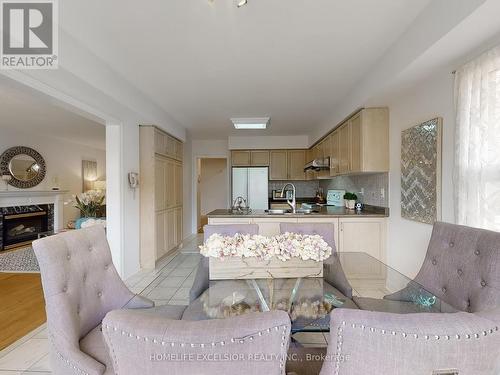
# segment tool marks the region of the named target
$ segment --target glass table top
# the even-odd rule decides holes
[[[252,312],[260,312],[274,310],[282,310],[289,313],[292,323],[292,332],[329,332],[329,313],[336,308],[360,308],[364,310],[382,311],[394,313],[427,313],[454,312],[455,310],[414,281],[366,253],[340,253],[339,259],[347,279],[352,288],[353,299],[346,298],[335,286],[335,278],[331,279],[327,271],[323,278],[300,278],[278,279],[224,280],[210,281],[208,289],[200,296],[198,309],[201,308],[201,317],[208,319],[220,319]]]

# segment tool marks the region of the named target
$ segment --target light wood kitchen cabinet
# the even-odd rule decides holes
[[[288,180],[288,154],[287,150],[274,150],[270,152],[270,163],[269,180]]]
[[[350,150],[349,154],[350,158],[349,163],[349,172],[362,172],[362,162],[361,158],[362,154],[361,143],[361,116],[362,115],[358,114],[351,118],[348,123],[349,131],[349,142]]]
[[[154,153],[172,158],[176,160],[183,160],[183,144],[181,141],[157,128],[150,126],[152,128],[151,132],[155,135],[149,135],[154,137]],[[143,126],[140,128],[147,128],[147,126]]]
[[[389,168],[389,113],[387,108],[365,108],[355,114],[339,126],[316,145],[312,149],[315,158],[330,157],[330,171],[329,176],[334,176],[353,173],[363,173],[388,172]],[[321,171],[317,176],[323,179],[329,175]]]
[[[360,172],[389,172],[389,112],[388,108],[368,108],[361,111],[360,116],[360,129],[361,134],[359,138],[361,155],[360,156]]]
[[[141,178],[140,201],[140,259],[142,268],[154,268],[156,261],[177,247],[182,241],[183,173],[182,155],[183,151],[183,143],[153,126],[140,126],[140,174]]]
[[[269,151],[265,150],[259,150],[257,151],[251,151],[251,165],[254,166],[269,166],[270,162],[270,155]]]
[[[339,174],[344,174],[349,172],[350,158],[350,148],[349,144],[350,140],[349,133],[349,127],[347,122],[340,127],[338,131],[339,143]]]
[[[306,151],[306,164],[310,162],[314,159],[314,150],[315,149],[311,148]],[[312,180],[316,179],[316,173],[314,170],[308,169],[309,170],[305,171],[306,176],[306,180]]]
[[[379,260],[384,263],[386,262],[386,218],[339,218],[339,247],[342,252],[357,253],[366,253]],[[349,278],[375,280],[385,280],[386,276],[384,267],[378,262],[357,262],[354,256],[350,256],[346,262],[343,262],[343,267],[346,274]]]
[[[339,141],[339,133],[340,132],[336,131],[332,133],[331,138],[331,147],[330,168],[330,174],[331,176],[335,176],[339,174],[340,168],[339,169],[340,163]]]
[[[308,160],[308,150],[285,150],[234,150],[231,152],[232,166],[245,167],[253,166],[258,167],[269,166],[269,180],[306,180],[306,174],[304,171],[304,166]]]
[[[288,153],[288,180],[305,180],[306,176],[304,171],[304,167],[306,163],[306,150],[290,150],[286,153]]]
[[[339,174],[371,172],[388,172],[389,168],[389,114],[387,108],[368,108],[360,111],[347,121],[340,129],[339,137],[340,163]]]
[[[240,150],[236,151],[231,151],[231,162],[233,166],[240,166],[244,167],[253,166],[269,166],[270,162],[270,152],[267,150]]]
[[[249,166],[251,163],[251,152],[249,151],[232,151],[231,155],[232,163],[233,166]]]
[[[333,135],[329,134],[320,144],[320,149],[321,153],[319,156],[320,159],[330,158],[331,160],[331,136]],[[320,170],[317,174],[317,178],[329,178],[330,176],[330,172],[329,168],[324,170]]]

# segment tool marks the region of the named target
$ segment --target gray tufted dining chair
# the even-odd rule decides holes
[[[329,360],[324,363],[321,375],[346,375],[367,373],[391,375],[449,374],[470,375],[500,375],[500,233],[474,228],[438,222],[434,226],[426,257],[422,267],[415,280],[427,290],[454,308],[456,312],[446,313],[393,314],[386,312],[337,309],[331,313]],[[392,301],[410,302],[413,286],[411,282],[406,289],[385,297]],[[369,299],[356,299],[356,303],[364,310],[372,310]]]
[[[334,237],[335,228],[333,223],[280,223],[280,232],[284,233],[288,232],[293,233],[313,235],[320,235],[328,244],[332,249],[332,255],[328,259],[324,261],[324,280],[339,291],[350,300],[352,297],[352,288],[347,279],[343,270],[336,248]]]
[[[144,308],[151,315],[157,314],[172,319],[180,319],[185,307],[177,306],[165,306],[153,308],[154,302],[134,294],[128,289],[119,276],[112,262],[111,254],[103,226],[95,226],[84,229],[72,231],[41,239],[32,243],[40,266],[46,308],[49,339],[51,346],[51,356],[52,374],[57,375],[115,375],[101,329],[101,321],[109,311],[124,308]]]
[[[281,311],[248,314],[231,318],[199,321],[175,321],[156,316],[152,318],[146,317],[142,312],[121,310],[110,312],[103,321],[103,332],[111,353],[116,371],[119,375],[162,375],[166,374],[207,375],[239,374],[248,375],[284,375],[286,357],[291,326],[288,313]]]
[[[259,233],[259,226],[256,224],[231,224],[227,225],[205,225],[203,229],[204,231],[204,242],[212,235],[216,233],[226,236],[232,236],[237,233],[255,235]],[[194,282],[189,293],[189,299],[190,303],[196,300],[209,286],[209,259],[203,256],[199,263],[196,273]]]

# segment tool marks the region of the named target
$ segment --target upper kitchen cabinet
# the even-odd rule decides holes
[[[270,152],[270,163],[269,180],[288,180],[288,154],[287,150],[274,150]]]
[[[353,173],[358,172],[389,172],[389,112],[388,108],[368,108],[359,112],[359,115],[355,115],[349,122],[350,152],[350,168],[349,172]]]
[[[306,150],[288,150],[288,180],[306,180],[306,175],[304,171],[304,166],[306,163]]]
[[[268,150],[257,150],[253,151],[245,150],[240,150],[236,151],[232,151],[231,156],[233,166],[242,166],[246,167],[251,166],[269,166],[270,162],[270,154]]]
[[[338,174],[345,174],[349,172],[350,156],[350,147],[349,126],[348,122],[340,126],[340,128],[335,132],[338,133],[338,151],[339,159]]]
[[[254,166],[269,166],[270,164],[270,155],[269,151],[265,150],[259,150],[257,151],[251,151],[251,165]]]
[[[232,151],[231,155],[232,163],[233,166],[249,166],[251,162],[251,155],[250,151]]]
[[[389,113],[387,108],[368,108],[360,111],[350,118],[332,133],[331,167],[330,171],[332,176],[344,174],[371,172],[388,172],[389,168]]]
[[[330,148],[331,152],[330,157],[330,175],[333,176],[339,174],[340,168],[340,164],[339,141],[339,132],[337,131],[332,133],[330,139],[331,143]]]
[[[324,140],[319,143],[318,154],[318,159],[330,158],[330,163],[332,158],[331,139],[332,135],[330,133]],[[330,176],[330,170],[328,169],[324,169],[326,170],[321,170],[317,172],[317,178],[329,178]]]
[[[310,169],[306,170],[308,171],[305,171],[306,180],[312,180],[316,179],[316,173],[314,170]],[[315,149],[311,148],[307,150],[306,151],[306,163],[307,163],[311,162],[314,158],[314,150]]]

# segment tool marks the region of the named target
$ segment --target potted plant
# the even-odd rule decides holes
[[[357,201],[357,195],[354,193],[346,192],[344,196],[345,207],[348,209],[355,209],[356,199]]]

